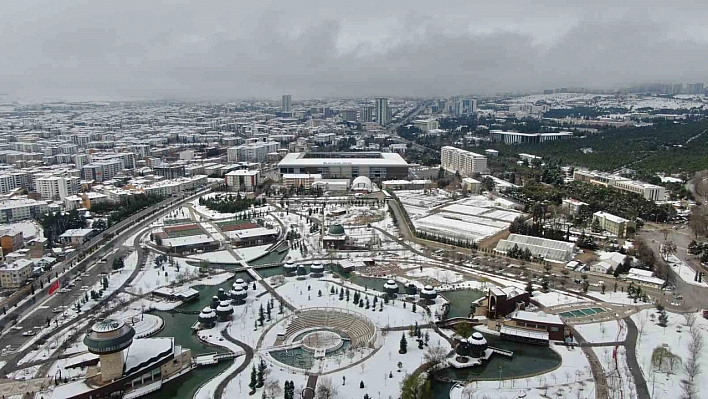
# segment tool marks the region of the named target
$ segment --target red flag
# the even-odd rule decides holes
[[[50,296],[60,288],[60,281],[58,278],[54,283],[53,282],[49,288],[48,293]]]

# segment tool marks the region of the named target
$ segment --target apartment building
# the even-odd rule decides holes
[[[487,160],[486,156],[468,151],[449,146],[446,146],[441,148],[441,167],[451,173],[459,172],[462,177],[469,177],[476,173],[484,174],[487,170]]]
[[[186,172],[185,165],[181,164],[161,164],[163,165],[155,166],[153,169],[156,176],[160,176],[166,179],[176,179],[185,176]]]
[[[34,263],[27,259],[18,259],[18,260],[0,267],[0,285],[4,288],[19,288],[31,275]]]
[[[0,201],[0,222],[7,223],[34,218],[47,213],[49,210],[48,205],[46,201],[38,201],[30,199],[20,199],[16,200],[12,200]]]
[[[63,200],[68,196],[74,195],[78,193],[80,185],[80,178],[73,176],[64,177],[62,176],[48,176],[35,179],[35,183],[36,191],[40,194],[42,199],[49,200]]]
[[[256,170],[235,170],[225,174],[225,181],[228,188],[234,191],[248,191],[246,192],[254,191],[260,181],[260,171]]]
[[[626,237],[627,228],[630,222],[629,220],[620,217],[606,212],[599,211],[593,214],[593,224],[597,221],[599,225],[602,230],[610,233],[620,238]]]
[[[279,143],[272,141],[267,142],[257,142],[228,148],[227,153],[227,162],[240,162],[242,161],[262,163],[266,161],[269,153],[277,152],[279,148]]]
[[[123,162],[117,158],[112,160],[106,160],[93,162],[82,167],[82,175],[85,180],[92,180],[99,182],[109,180],[119,174],[123,169]]]

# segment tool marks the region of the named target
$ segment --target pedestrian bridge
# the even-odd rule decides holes
[[[218,353],[214,352],[200,355],[194,358],[193,361],[197,367],[212,365],[217,364],[222,361],[230,360],[242,355],[244,354],[240,352],[236,353],[234,352]]]

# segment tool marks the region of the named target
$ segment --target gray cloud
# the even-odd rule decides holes
[[[533,90],[563,86],[614,87],[647,81],[687,82],[708,80],[708,31],[700,19],[708,10],[703,1],[683,0],[672,2],[607,1],[589,2],[578,0],[545,3],[512,0],[490,4],[456,0],[439,4],[416,0],[337,2],[319,0],[246,2],[221,0],[156,2],[129,0],[117,3],[77,0],[4,2],[0,16],[0,91],[22,99],[70,98],[83,99],[195,98],[199,99],[274,98],[287,91],[297,98],[324,96],[392,95],[422,96]]]

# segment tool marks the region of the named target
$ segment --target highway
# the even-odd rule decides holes
[[[118,224],[119,233],[85,259],[75,264],[72,270],[60,277],[64,286],[70,291],[62,293],[57,292],[51,296],[47,297],[48,283],[42,290],[38,290],[35,295],[36,300],[21,305],[15,310],[19,316],[16,328],[7,325],[2,334],[3,348],[16,350],[33,337],[25,336],[21,333],[34,329],[37,326],[45,326],[48,319],[59,317],[64,313],[54,313],[53,309],[62,306],[69,306],[78,298],[84,295],[86,290],[82,290],[82,286],[90,287],[100,281],[104,273],[110,273],[113,259],[117,257],[124,257],[134,250],[139,250],[138,236],[131,245],[124,246],[123,242],[129,237],[145,227],[155,219],[180,206],[197,196],[210,191],[206,189],[195,194],[189,193],[179,197],[173,197],[146,209]],[[3,355],[0,360],[17,360],[13,353],[9,353],[7,359]],[[69,281],[73,281],[80,276],[81,281],[76,282],[73,288],[67,287]],[[67,308],[66,312],[76,313],[75,309]],[[106,255],[106,262],[97,262]],[[98,237],[96,242],[101,242],[102,238]],[[61,270],[61,264],[54,269]]]

